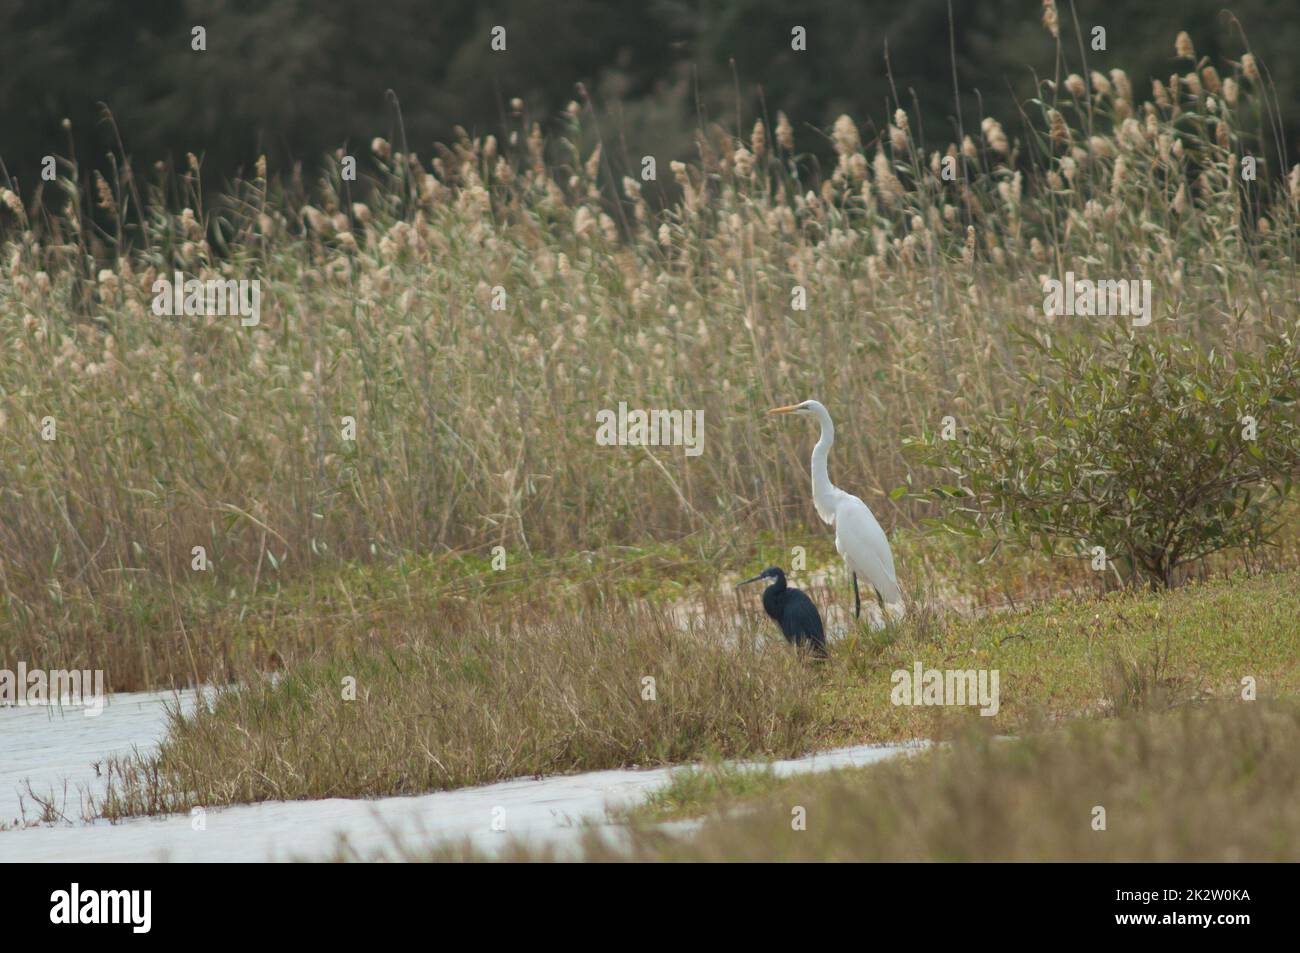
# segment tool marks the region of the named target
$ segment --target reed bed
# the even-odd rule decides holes
[[[361,158],[368,188],[342,178],[342,152],[317,184],[265,169],[207,199],[200,159],[150,177],[121,155],[111,182],[64,160],[56,197],[0,194],[0,328],[0,664],[96,662],[123,671],[121,686],[203,680],[223,673],[201,606],[248,607],[285,586],[359,562],[395,563],[417,554],[485,557],[500,545],[515,565],[534,558],[650,541],[801,537],[814,522],[805,470],[812,433],[764,420],[766,407],[817,396],[839,421],[832,477],[864,497],[889,529],[911,529],[927,511],[889,493],[911,474],[901,437],[1017,401],[1028,367],[1015,333],[1088,334],[1090,318],[1044,318],[1042,280],[1068,272],[1151,280],[1156,311],[1149,334],[1176,328],[1215,348],[1244,349],[1297,319],[1296,253],[1300,168],[1280,169],[1268,137],[1271,92],[1251,57],[1228,65],[1198,61],[1145,96],[1121,70],[1046,81],[1021,117],[986,118],[952,142],[925,142],[901,107],[872,139],[848,116],[834,123],[835,170],[814,179],[788,118],[746,129],[700,128],[696,161],[658,163],[680,198],[664,210],[650,207],[637,180],[612,181],[588,102],[570,107],[570,133],[552,142],[517,117],[503,138],[465,136],[423,158],[377,138]],[[235,316],[159,317],[152,312],[156,279],[184,275],[261,281],[261,323],[247,328]],[[625,401],[632,408],[704,410],[703,451],[598,445],[596,413]],[[1260,177],[1242,181],[1244,155],[1258,155]],[[203,547],[212,568],[195,572],[195,547]]]

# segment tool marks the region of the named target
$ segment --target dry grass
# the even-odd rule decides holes
[[[800,661],[754,606],[743,616],[710,603],[692,629],[684,632],[662,611],[624,607],[587,610],[565,620],[440,622],[394,629],[350,652],[325,651],[320,659],[218,694],[214,704],[190,718],[174,717],[159,755],[111,761],[109,798],[93,808],[111,817],[274,799],[400,795],[548,773],[725,758],[786,757],[833,745],[961,736],[973,721],[1005,735],[1042,731],[1073,717],[1159,712],[1211,699],[1240,697],[1243,676],[1253,677],[1260,698],[1300,697],[1300,573],[1192,585],[1170,593],[1116,593],[1103,598],[1062,598],[1029,611],[951,620],[940,626],[917,616],[881,633],[859,628],[833,646],[827,662]],[[1000,711],[989,719],[962,708],[894,705],[891,673],[919,662],[926,668],[999,670]],[[641,697],[646,675],[655,678],[655,701]],[[343,698],[347,677],[356,678],[356,701]]]
[[[396,562],[424,553],[482,556],[499,543],[521,561],[626,542],[698,540],[702,551],[765,532],[799,543],[813,519],[806,487],[810,431],[766,423],[763,408],[816,395],[840,422],[832,476],[865,498],[888,527],[909,528],[924,512],[887,494],[909,476],[899,437],[1017,400],[1025,368],[1013,324],[1052,334],[1088,331],[1088,319],[1043,319],[1040,277],[1068,272],[1153,281],[1156,332],[1173,326],[1223,350],[1250,349],[1261,331],[1295,324],[1299,177],[1265,165],[1257,183],[1241,182],[1238,157],[1258,144],[1266,88],[1225,63],[1221,90],[1183,82],[1174,101],[1142,103],[1118,69],[1085,90],[1042,88],[1047,107],[1020,123],[988,120],[967,142],[920,142],[899,116],[882,142],[865,141],[847,116],[833,129],[840,165],[823,181],[808,179],[787,123],[775,138],[703,128],[698,163],[659,167],[680,186],[681,202],[661,214],[647,207],[634,183],[607,182],[576,110],[570,146],[520,129],[517,144],[462,138],[429,162],[377,142],[367,167],[375,189],[363,207],[334,172],[310,192],[257,175],[204,206],[198,160],[149,184],[140,172],[84,194],[75,163],[63,166],[61,214],[48,215],[8,191],[1,202],[0,322],[6,327],[0,391],[0,662],[106,668],[119,688],[228,677],[237,658],[297,657],[296,635],[269,627],[248,647],[238,630],[207,624],[213,610],[244,615],[348,562]],[[262,326],[244,329],[236,317],[157,318],[150,311],[155,277],[172,273],[262,280]],[[633,407],[704,409],[704,454],[597,446],[595,412],[625,400]],[[214,569],[192,572],[192,547],[205,546]],[[807,289],[808,311],[791,310],[793,286]],[[357,441],[342,440],[342,417],[356,417]],[[940,177],[944,155],[956,158],[956,180]],[[51,443],[37,434],[46,416],[58,426]],[[505,310],[492,310],[493,287],[506,290]]]
[[[791,755],[815,743],[818,669],[773,640],[740,627],[683,633],[660,615],[596,612],[574,620],[539,625],[448,627],[432,638],[339,657],[218,694],[211,705],[189,718],[174,717],[158,756],[121,758],[109,764],[110,795],[95,808],[110,817],[264,800],[411,794],[532,775],[638,764],[667,764],[709,756]],[[345,698],[347,679],[355,679],[355,701]]]
[[[707,815],[702,827],[687,836],[669,835],[644,819],[628,828],[628,842],[616,845],[599,833],[588,834],[579,856],[587,861],[1157,861],[1296,861],[1300,856],[1300,801],[1293,796],[1300,779],[1300,710],[1295,704],[1238,703],[1188,707],[1172,714],[1101,723],[1082,721],[1056,731],[1016,741],[996,741],[984,733],[966,734],[948,749],[864,769],[782,779],[764,773],[706,784],[689,778],[664,801],[690,804],[690,813]],[[427,853],[398,855],[407,860],[483,860],[469,845],[451,845]],[[495,856],[508,860],[554,860],[557,852],[514,844]],[[805,810],[806,830],[791,829],[794,809]],[[1094,829],[1095,808],[1105,808],[1105,830]]]

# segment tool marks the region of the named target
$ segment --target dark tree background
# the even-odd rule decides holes
[[[107,104],[135,165],[198,153],[209,185],[231,177],[264,152],[281,172],[296,160],[309,167],[330,149],[397,134],[386,88],[399,96],[410,147],[424,158],[459,125],[476,134],[504,132],[510,98],[525,99],[528,119],[553,124],[581,81],[590,90],[615,155],[688,156],[701,119],[747,132],[755,117],[785,111],[795,125],[799,148],[824,156],[831,150],[822,131],[843,111],[865,124],[883,123],[900,99],[933,148],[958,139],[946,0],[826,0],[801,3],[784,0],[648,0],[600,3],[595,0],[368,0],[115,0],[0,0],[0,156],[7,174],[29,189],[43,154],[68,154],[70,135],[81,164],[101,165],[116,139],[99,103]],[[1300,12],[1275,0],[1190,0],[1162,3],[1134,0],[1061,0],[1059,4],[1066,71],[1124,67],[1141,97],[1149,95],[1151,77],[1187,72],[1192,64],[1174,58],[1175,33],[1187,29],[1200,56],[1209,55],[1226,75],[1224,60],[1238,59],[1248,43],[1271,76],[1286,129],[1287,162],[1294,162],[1300,118],[1295,50],[1300,47]],[[1055,46],[1042,26],[1039,0],[953,0],[955,62],[964,128],[976,132],[981,115],[998,115],[1013,133],[1019,110],[1035,92],[1034,80],[1055,74]],[[1092,52],[1085,41],[1094,24],[1107,28],[1108,51]],[[507,28],[508,51],[495,54],[488,43],[496,24]],[[790,28],[807,27],[808,52],[790,51]],[[207,52],[191,51],[191,27],[207,29]],[[1083,63],[1074,19],[1084,33]]]

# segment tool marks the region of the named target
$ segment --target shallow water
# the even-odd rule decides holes
[[[129,754],[135,745],[151,750],[166,730],[164,703],[178,702],[185,713],[193,710],[196,692],[157,692],[120,693],[110,695],[100,715],[88,716],[85,709],[74,707],[0,707],[0,823],[13,824],[23,813],[24,800],[28,818],[41,810],[26,797],[27,781],[36,794],[44,796],[53,792],[58,809],[75,820],[81,817],[80,787],[98,796],[103,793],[103,781],[92,765],[111,754]]]
[[[186,815],[134,819],[117,823],[81,821],[79,789],[101,793],[104,785],[92,765],[109,754],[152,750],[166,731],[164,702],[178,697],[172,693],[131,693],[111,696],[102,715],[89,718],[77,709],[0,708],[0,817],[11,823],[20,813],[19,798],[27,780],[39,794],[68,782],[67,814],[73,823],[0,831],[0,861],[275,861],[326,858],[345,834],[351,848],[364,857],[391,847],[397,838],[408,850],[446,839],[467,840],[489,853],[514,836],[532,844],[575,845],[586,824],[607,825],[607,810],[633,805],[669,781],[673,768],[611,770],[513,781],[415,796],[360,800],[339,799],[264,803],[209,810],[199,831]],[[919,743],[887,746],[870,745],[831,750],[773,764],[779,775],[869,764],[918,749]],[[193,692],[179,697],[184,710],[193,709]]]

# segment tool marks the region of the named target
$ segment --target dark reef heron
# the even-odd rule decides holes
[[[762,601],[765,612],[779,625],[786,640],[799,648],[807,647],[815,656],[823,658],[827,656],[823,625],[819,612],[810,598],[803,591],[788,586],[783,570],[778,567],[769,567],[756,576],[737,584],[737,588],[766,578],[773,581],[763,590]]]

